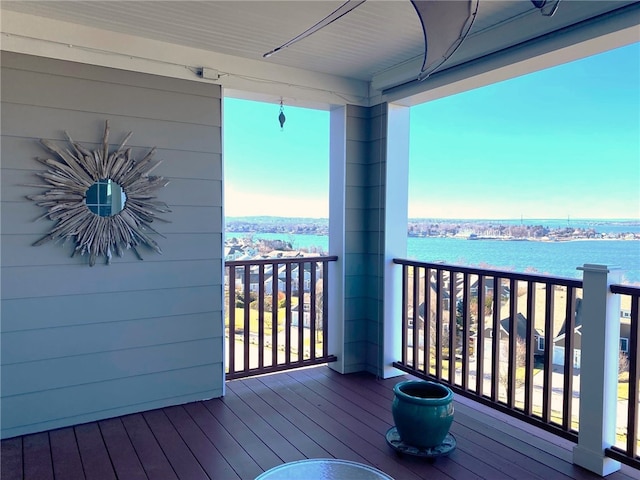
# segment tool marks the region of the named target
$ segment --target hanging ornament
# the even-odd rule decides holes
[[[283,130],[283,126],[286,120],[285,113],[284,115],[283,108],[283,100],[281,97],[280,104],[280,112],[278,118],[280,124],[281,130],[282,131]]]

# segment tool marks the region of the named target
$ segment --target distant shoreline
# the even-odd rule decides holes
[[[616,219],[608,222],[601,220],[566,221],[560,220],[502,220],[498,221],[466,220],[432,220],[410,219],[407,225],[407,236],[411,238],[466,238],[472,240],[482,240],[559,242],[589,240],[640,240],[640,221]],[[329,223],[327,219],[272,217],[229,217],[226,222],[226,230],[241,235],[251,235],[264,233],[283,235],[315,235],[324,236],[329,234]]]
[[[587,241],[591,242],[608,241],[640,241],[639,237],[629,238],[620,238],[616,237],[608,238],[559,238],[555,239],[545,238],[513,238],[491,237],[481,237],[474,239],[470,239],[466,237],[456,236],[438,236],[434,235],[430,236],[407,235],[407,238],[416,238],[433,239],[437,238],[444,239],[460,240],[479,241],[497,241],[520,242],[560,243]],[[251,231],[225,231],[225,234],[232,235],[232,238],[241,238],[250,235],[277,235],[283,237],[290,235],[299,235],[319,237],[328,237],[329,235],[325,233],[323,234],[308,232],[291,233],[285,232]]]

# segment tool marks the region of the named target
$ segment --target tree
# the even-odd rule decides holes
[[[316,302],[315,306],[316,308],[315,313],[315,317],[316,331],[322,331],[323,329],[324,296],[323,287],[324,284],[322,278],[316,282],[315,289],[315,298]]]
[[[508,374],[509,370],[508,366],[509,360],[509,341],[499,339],[499,336],[494,336],[493,341],[501,341],[499,359],[499,382],[505,392],[507,391],[509,378]],[[516,375],[514,388],[521,388],[524,384],[524,375],[521,373],[519,374],[518,370],[522,370],[526,365],[526,342],[521,338],[517,336],[516,343],[516,348],[515,363]]]

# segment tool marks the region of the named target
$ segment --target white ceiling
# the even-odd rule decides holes
[[[390,85],[413,81],[419,72],[424,51],[424,40],[418,17],[409,0],[369,0],[348,14],[314,34],[266,59],[262,55],[306,30],[341,5],[344,1],[273,1],[267,0],[199,1],[2,1],[2,10],[20,13],[167,43],[259,62],[253,65],[293,67],[300,70],[365,82],[381,90]],[[442,66],[441,70],[482,58],[505,49],[551,35],[568,27],[638,2],[611,0],[562,0],[554,17],[545,17],[527,0],[480,0],[477,17],[468,37],[452,57]],[[3,20],[3,31],[11,28]]]

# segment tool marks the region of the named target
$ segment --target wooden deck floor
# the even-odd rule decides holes
[[[325,366],[229,382],[225,398],[166,408],[2,441],[1,480],[24,479],[124,479],[192,480],[205,479],[253,479],[262,472],[281,463],[311,458],[339,458],[372,465],[398,480],[427,479],[543,479],[547,480],[588,479],[599,477],[571,464],[571,443],[464,399],[457,400],[453,433],[457,440],[458,447],[450,456],[431,463],[412,457],[398,457],[386,443],[384,433],[393,425],[390,409],[393,385],[402,379],[378,380],[367,374],[338,375]],[[606,477],[612,480],[640,479],[639,471],[624,467],[622,471]]]

